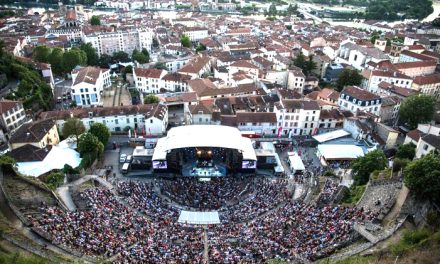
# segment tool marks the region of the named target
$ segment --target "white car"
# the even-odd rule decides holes
[[[132,159],[132,155],[128,155],[126,158],[126,162],[125,160],[126,163],[131,163]]]
[[[119,159],[120,163],[124,163],[126,161],[127,155],[128,154],[121,154],[120,157],[120,161]]]

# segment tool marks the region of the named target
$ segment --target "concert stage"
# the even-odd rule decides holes
[[[194,163],[190,164],[185,164],[182,168],[182,176],[189,177],[223,177],[227,175],[227,170],[225,165],[221,164],[214,165],[205,167],[197,167],[197,165],[195,161]]]

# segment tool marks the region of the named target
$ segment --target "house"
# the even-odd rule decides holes
[[[424,155],[428,154],[434,150],[440,150],[440,125],[423,124],[419,124],[417,128],[408,132],[405,137],[404,144],[411,143],[416,144],[416,158],[420,158]]]
[[[352,42],[346,42],[342,43],[338,51],[338,56],[335,61],[337,63],[344,63],[349,65],[357,69],[357,70],[361,70],[365,68],[367,63],[371,61],[377,63],[381,61],[388,60],[388,56],[380,50],[376,48],[370,48],[361,46],[356,44]]]
[[[187,85],[187,81],[191,79],[191,76],[177,73],[169,73],[162,77],[162,82],[165,89],[169,91],[176,92],[185,92],[188,90]]]
[[[276,129],[277,117],[275,113],[269,112],[236,112],[236,118],[237,126],[240,131],[251,131],[256,133],[260,135],[276,135]]]
[[[11,136],[9,140],[9,145],[11,150],[15,149],[28,144],[32,145],[38,148],[43,148],[49,145],[53,145],[58,144],[60,140],[56,124],[54,120],[48,119],[27,123],[22,124]]]
[[[305,76],[301,70],[299,69],[295,70],[289,70],[288,74],[287,83],[287,89],[293,90],[301,94],[302,94],[304,89],[305,83]]]
[[[274,111],[277,117],[277,129],[278,133],[286,136],[290,134],[295,135],[308,135],[315,134],[317,130],[319,125],[320,109],[319,104],[315,101],[285,99],[275,104]]]
[[[190,120],[191,124],[215,124],[215,123],[212,116],[215,108],[215,105],[196,104],[198,105],[191,105],[189,106],[190,116]]]
[[[412,78],[401,73],[396,71],[374,70],[367,70],[367,69],[362,72],[363,79],[362,88],[363,88],[373,93],[378,93],[378,85],[382,82],[386,82],[398,86],[406,88],[411,88],[413,82]]]
[[[376,123],[375,131],[377,134],[382,140],[384,144],[384,149],[391,149],[396,147],[397,141],[399,133],[399,132],[394,129],[393,128],[382,123]]]
[[[2,136],[0,139],[5,142],[7,138],[3,135],[13,133],[17,129],[24,123],[28,120],[27,119],[22,103],[18,101],[7,100],[2,98],[0,101],[0,113],[1,117],[0,120],[0,124],[2,132]]]
[[[348,110],[355,114],[358,111],[369,112],[375,115],[379,115],[381,106],[381,100],[380,96],[354,86],[346,86],[341,92],[338,102],[338,104],[342,110]]]
[[[85,67],[78,70],[75,69],[72,73],[72,82],[71,93],[72,97],[78,106],[86,107],[93,106],[102,105],[101,96],[103,89],[111,85],[110,76],[110,69],[103,69],[95,67]]]
[[[321,131],[325,131],[342,128],[343,122],[346,116],[339,109],[323,110],[323,108],[320,112],[319,121],[319,131],[321,134]],[[352,116],[351,112],[347,111],[345,111],[349,113],[348,116]]]
[[[421,157],[430,153],[436,150],[440,150],[440,135],[426,134],[428,135],[421,136],[417,144],[415,158],[421,158]]]
[[[411,88],[424,94],[430,95],[439,100],[440,96],[440,74],[437,73],[435,74],[420,76],[415,77]]]
[[[201,55],[203,56],[198,56],[187,63],[179,70],[178,69],[178,73],[188,75],[192,77],[193,78],[198,78],[202,77],[203,74],[211,71],[211,61],[209,57],[205,56]]]
[[[395,96],[391,95],[391,96],[382,97],[382,103],[381,107],[380,114],[379,114],[381,122],[385,123],[383,124],[388,124],[392,126],[396,124],[398,120],[398,118],[400,107],[402,100],[402,99],[397,96]]]
[[[135,81],[135,86],[138,91],[145,94],[151,94],[149,93],[157,94],[162,92],[159,90],[165,86],[162,79],[167,73],[167,71],[161,69],[157,69],[151,68],[153,69],[133,68],[133,77]]]
[[[72,118],[79,118],[87,129],[94,123],[101,123],[107,126],[111,132],[118,132],[131,129],[132,130],[136,130],[140,133],[142,132],[154,135],[161,135],[165,132],[168,125],[168,108],[163,104],[149,104],[147,105],[135,105],[129,106],[107,107],[84,109],[74,109],[44,112],[40,114],[40,118],[50,118],[56,121],[57,126],[61,130],[67,119]]]
[[[260,69],[255,65],[249,62],[244,60],[240,60],[233,63],[228,67],[229,72],[232,74],[240,71],[250,75],[253,76],[254,79],[257,79],[259,76]]]
[[[434,59],[429,61],[420,61],[408,62],[398,63],[394,64],[394,67],[400,72],[410,77],[414,77],[426,75],[434,74],[436,69],[437,63]]]

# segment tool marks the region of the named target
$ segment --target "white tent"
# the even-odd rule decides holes
[[[199,225],[216,224],[220,224],[220,222],[219,215],[217,211],[207,212],[202,212],[186,211],[182,210],[179,217],[178,222],[180,223],[195,224]]]
[[[350,135],[351,134],[343,129],[338,129],[340,130],[337,130],[321,134],[313,136],[314,139],[321,143],[343,137]]]
[[[52,170],[57,169],[62,169],[66,163],[67,164],[74,168],[80,164],[81,160],[79,153],[72,149],[68,147],[53,146],[43,161],[23,162],[18,162],[17,165],[18,170],[21,174],[31,176],[37,177]]]
[[[361,147],[354,145],[331,144],[320,144],[317,148],[318,153],[317,153],[319,157],[323,157],[326,160],[353,160],[359,157],[365,156],[364,155],[364,151]]]
[[[300,156],[295,152],[288,152],[288,156],[290,167],[293,172],[304,171],[305,169],[305,167]]]

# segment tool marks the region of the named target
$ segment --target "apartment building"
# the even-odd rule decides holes
[[[161,93],[160,89],[165,87],[164,82],[162,79],[166,74],[167,76],[167,71],[160,69],[151,69],[135,68],[133,71],[133,77],[135,81],[135,87],[141,92],[145,94],[149,94],[151,93],[156,94]]]
[[[150,52],[153,40],[153,32],[149,29],[131,29],[133,30],[128,30],[112,32],[94,32],[90,34],[84,34],[82,39],[84,43],[91,43],[96,50],[99,56],[100,55],[104,54],[111,55],[116,52],[122,51],[127,53],[131,55],[134,49],[141,50],[145,48]]]
[[[319,126],[320,110],[319,104],[315,101],[311,101],[291,99],[285,99],[275,104],[274,111],[277,117],[277,129],[278,133],[284,136],[293,135],[310,135],[315,134]]]
[[[94,67],[86,67],[82,68],[73,70],[72,75],[72,83],[71,92],[73,100],[76,102],[77,106],[85,107],[92,106],[102,105],[101,97],[103,89],[111,85],[110,74],[110,70]]]
[[[347,86],[341,91],[339,99],[338,104],[341,110],[348,110],[355,114],[358,111],[370,112],[371,113],[378,116],[380,113],[382,100],[379,96],[370,92],[354,86]]]

